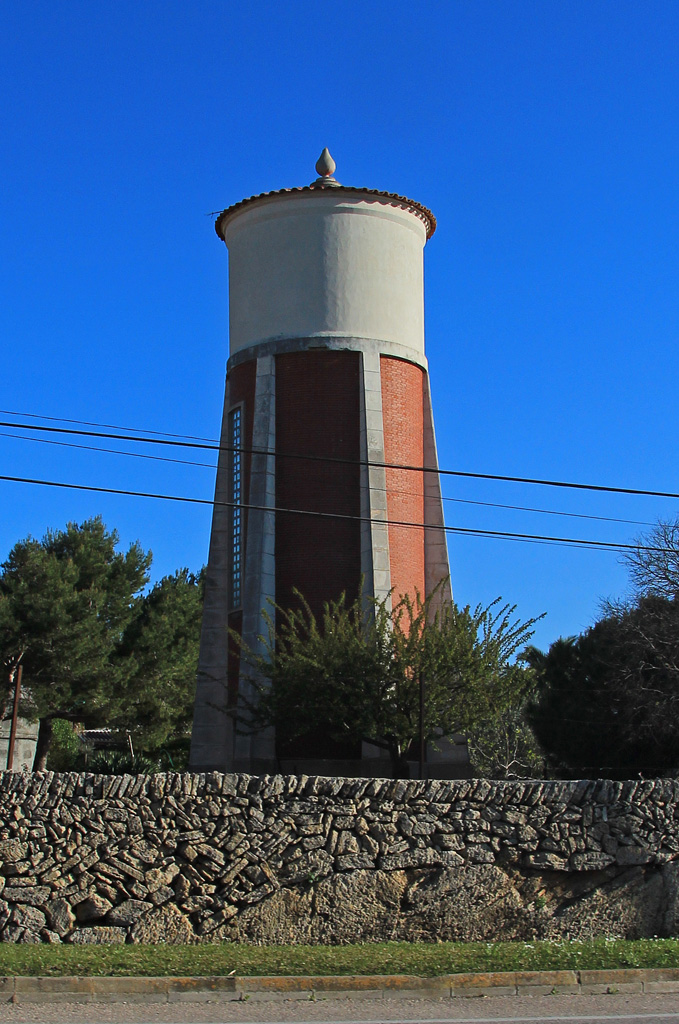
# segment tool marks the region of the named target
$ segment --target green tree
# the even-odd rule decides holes
[[[536,673],[526,665],[518,664],[513,667],[516,674],[504,704],[496,705],[486,717],[476,721],[470,726],[467,736],[471,761],[475,774],[494,779],[539,778],[544,776],[545,760],[534,732],[528,718],[528,707],[535,692],[537,680]]]
[[[111,723],[132,734],[135,749],[153,751],[188,732],[192,718],[201,624],[204,584],[204,569],[197,575],[184,568],[160,580],[139,602],[136,613],[125,632],[119,653],[133,664],[125,689],[125,698]]]
[[[232,710],[240,730],[257,729],[272,725],[288,739],[319,729],[338,740],[366,741],[389,752],[395,777],[407,774],[406,754],[419,735],[420,684],[424,684],[424,736],[430,742],[471,729],[474,725],[493,717],[511,704],[520,681],[511,661],[532,635],[535,619],[524,623],[512,618],[516,608],[495,602],[487,608],[445,607],[433,615],[435,595],[425,601],[404,599],[391,611],[385,601],[374,601],[367,614],[363,598],[347,605],[345,597],[325,605],[320,623],[299,594],[299,609],[279,610],[269,618],[269,629],[261,655],[242,648],[242,657],[250,666],[255,698]]]
[[[85,754],[86,748],[81,737],[81,729],[80,724],[56,718],[53,722],[52,737],[46,766],[48,770],[57,772],[80,771],[87,767]]]
[[[528,659],[538,675],[538,695],[528,712],[531,724],[554,772],[575,778],[606,776],[616,778],[676,774],[679,764],[679,603],[676,599],[643,596],[633,606],[608,606],[608,614],[580,636],[557,640],[546,653],[531,649]]]
[[[80,721],[92,726],[108,724],[120,705],[125,684],[135,666],[129,653],[120,653],[125,631],[136,614],[142,588],[147,582],[151,555],[134,542],[126,553],[117,552],[118,534],[107,530],[99,516],[81,524],[69,523],[65,530],[49,531],[40,542],[30,537],[16,544],[0,571],[0,657],[8,673],[20,663],[24,666],[23,684],[27,695],[22,704],[21,714],[40,723],[34,769],[44,770],[56,719]]]

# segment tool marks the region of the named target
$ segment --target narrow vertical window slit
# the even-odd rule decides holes
[[[242,414],[240,408],[236,408],[230,414],[231,476],[231,546],[231,608],[238,608],[242,602],[242,542],[243,538],[242,525],[242,457]]]

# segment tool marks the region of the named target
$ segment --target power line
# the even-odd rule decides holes
[[[110,429],[121,430],[167,437],[203,441],[214,441],[214,439],[191,435],[179,434],[139,427],[130,427],[91,421],[50,416],[38,414],[0,409],[0,415],[22,416],[28,418],[48,420],[54,422],[68,423],[85,426],[104,427]]]
[[[119,455],[123,456],[175,464],[208,468],[216,470],[217,466],[213,463],[205,463],[188,460],[175,459],[167,457],[100,447],[91,445],[83,445],[70,442],[58,441],[53,439],[29,437],[8,432],[0,431],[0,436],[18,439],[23,441],[27,440],[37,443],[47,444],[81,450]]]
[[[570,512],[507,504],[495,503],[469,499],[465,499],[442,496],[442,501],[469,504],[479,506],[531,512],[573,518],[605,522],[652,527],[656,525],[655,523],[640,521]],[[391,493],[413,494],[414,492],[391,491]]]
[[[357,522],[416,529],[443,529],[446,533],[530,542],[546,543],[583,548],[615,551],[638,550],[662,552],[665,548],[576,538],[549,536],[448,526],[387,519],[379,519],[348,514],[230,502],[152,492],[147,492],[5,475],[0,475],[0,480],[44,486],[126,496],[132,496],[229,508],[236,508],[274,513],[304,515],[316,518],[348,520]]]
[[[0,436],[86,451],[99,452],[180,465],[195,466],[217,470],[216,463],[204,463],[190,460],[176,459],[164,456],[157,456],[141,453],[61,441],[49,438],[29,437],[0,430]],[[612,517],[601,516],[516,505],[442,496],[441,500],[445,502],[469,504],[476,506],[522,511],[595,521],[652,527],[655,523]],[[418,493],[391,488],[371,488],[393,495],[419,497]]]
[[[143,443],[221,451],[238,451],[245,454],[261,455],[327,463],[389,469],[422,473],[430,473],[461,478],[478,479],[600,492],[679,499],[679,493],[604,485],[586,484],[578,482],[444,469],[433,467],[354,459],[285,452],[263,448],[252,448],[195,441],[167,440],[76,429],[0,421],[0,426],[21,429],[62,433]]]

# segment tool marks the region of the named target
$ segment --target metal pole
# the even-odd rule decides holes
[[[7,770],[13,770],[14,749],[16,739],[18,712],[21,690],[21,684],[23,667],[20,663],[16,671],[14,699],[7,757]]]
[[[424,780],[425,774],[426,746],[424,732],[424,676],[420,672],[419,683],[419,695],[420,699],[419,714],[419,778]]]

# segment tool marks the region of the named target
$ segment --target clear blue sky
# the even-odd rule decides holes
[[[275,3],[6,0],[0,11],[2,100],[0,303],[3,409],[217,438],[220,422],[227,344],[227,256],[208,215],[252,193],[310,182],[321,147],[330,147],[341,182],[404,193],[432,208],[440,226],[426,249],[426,325],[440,464],[455,469],[679,491],[676,426],[679,312],[679,4],[654,0],[451,0],[447,2]],[[624,594],[627,576],[614,553],[456,536],[449,545],[457,601],[475,604],[501,595],[525,617],[548,612],[535,638],[542,645],[591,624],[602,598]],[[100,513],[126,545],[136,538],[153,551],[156,578],[184,565],[197,570],[208,556],[209,508],[1,483],[0,559],[18,539]],[[0,437],[0,473],[211,498],[214,471]],[[445,496],[647,522],[677,513],[679,502],[447,479]],[[644,527],[450,502],[445,505],[449,525],[629,542]],[[211,453],[177,456],[211,463]]]

